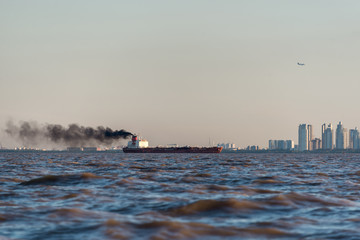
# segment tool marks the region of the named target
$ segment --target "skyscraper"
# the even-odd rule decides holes
[[[344,133],[343,131],[344,137],[344,149],[348,149],[349,147],[349,132],[347,128],[344,128]]]
[[[332,124],[328,124],[327,128],[325,123],[324,125],[323,123],[322,128],[322,148],[327,150],[331,150],[333,147],[333,133]]]
[[[308,132],[309,134],[308,128],[306,124],[301,124],[299,125],[298,134],[298,150],[300,151],[304,151],[308,150],[309,143],[308,142]]]
[[[289,150],[294,149],[294,141],[292,140],[286,140],[286,149]]]
[[[294,141],[290,140],[269,140],[269,150],[290,150],[294,149]]]
[[[321,130],[322,128],[321,132],[322,132],[321,138],[322,142],[321,140],[322,148],[323,149],[325,149],[325,136],[326,124],[325,123],[323,124]]]
[[[337,126],[336,133],[336,149],[347,149],[348,147],[348,138],[347,129],[343,127],[341,120]]]
[[[316,138],[311,141],[312,149],[313,150],[317,150],[322,148],[322,143],[321,139],[317,138]]]
[[[350,129],[349,134],[350,135],[349,138],[349,148],[354,149],[360,149],[359,132],[357,128],[353,129]]]
[[[277,141],[275,140],[269,140],[269,150],[275,150],[276,149]]]
[[[313,150],[312,144],[313,136],[313,130],[312,125],[307,125],[307,131],[308,133],[307,135],[308,149],[306,149],[310,151]]]

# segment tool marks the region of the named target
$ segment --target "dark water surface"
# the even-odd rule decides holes
[[[0,153],[0,239],[213,239],[360,239],[360,154],[143,154],[99,153]]]

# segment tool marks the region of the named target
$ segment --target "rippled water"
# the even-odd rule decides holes
[[[88,153],[0,153],[0,239],[221,239],[225,238],[232,239],[360,239],[360,154],[156,154]]]

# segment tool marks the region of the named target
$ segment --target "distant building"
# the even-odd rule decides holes
[[[349,147],[349,132],[347,128],[344,128],[344,149],[348,149]]]
[[[81,147],[83,148],[77,147],[69,147],[66,149],[70,152],[94,152],[99,150],[99,148],[95,147]]]
[[[82,151],[87,152],[94,152],[98,151],[98,148],[96,147],[84,147],[83,146]]]
[[[309,142],[308,144],[309,138],[309,130],[306,124],[300,124],[298,130],[298,150],[301,151],[307,151],[309,148]]]
[[[313,139],[311,142],[311,146],[312,150],[317,150],[322,148],[322,143],[321,139],[317,138]]]
[[[259,150],[259,146],[254,145],[252,146],[248,146],[246,149],[246,150],[251,151],[258,151]]]
[[[269,140],[269,150],[275,150],[277,147],[277,140]]]
[[[292,140],[286,140],[286,146],[288,147],[286,147],[288,150],[293,149],[295,148],[294,141]]]
[[[167,144],[166,147],[168,147],[175,148],[180,146],[177,144]]]
[[[278,144],[277,149],[281,150],[285,150],[286,148],[286,141],[284,140],[278,140],[277,142]]]
[[[237,146],[233,143],[221,143],[217,145],[219,147],[223,147],[223,149],[235,149],[236,147]]]
[[[359,132],[357,128],[353,129],[350,129],[349,134],[349,148],[352,149],[360,149]]]
[[[328,124],[327,128],[325,123],[324,125],[323,123],[322,128],[322,149],[329,150],[333,149],[333,133],[332,124]]]
[[[310,151],[313,150],[312,144],[313,136],[313,130],[312,125],[307,125],[307,137],[308,149],[306,149]]]
[[[347,129],[343,127],[341,120],[337,126],[336,133],[336,149],[347,149],[348,147],[348,138]]]
[[[79,147],[69,147],[66,149],[70,152],[80,152],[83,150]]]
[[[290,140],[269,140],[269,150],[289,150],[294,149],[294,141]]]

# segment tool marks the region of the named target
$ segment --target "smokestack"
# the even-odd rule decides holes
[[[38,145],[39,142],[46,141],[50,141],[57,144],[73,147],[88,146],[92,146],[101,144],[103,145],[110,146],[114,142],[120,139],[125,139],[133,135],[133,134],[125,130],[112,130],[112,128],[100,126],[96,128],[81,126],[77,124],[71,124],[67,127],[57,124],[50,124],[40,125],[35,122],[21,122],[18,126],[9,121],[7,124],[6,133],[19,140],[24,144],[28,146]]]

